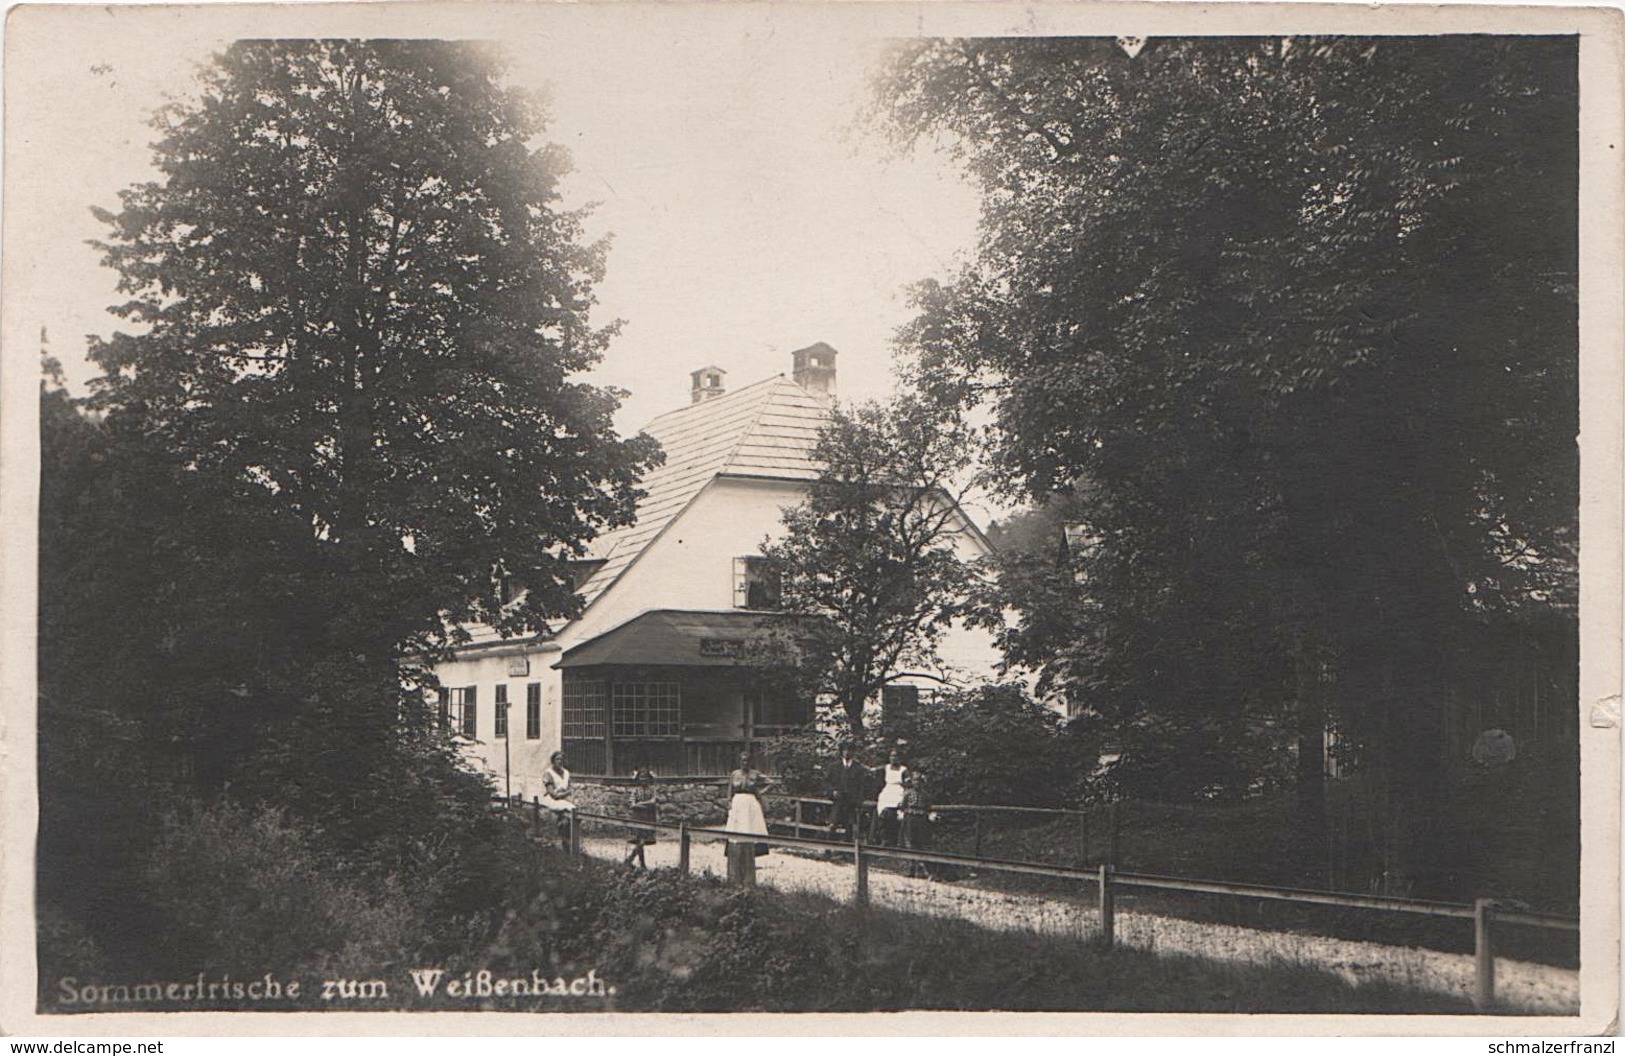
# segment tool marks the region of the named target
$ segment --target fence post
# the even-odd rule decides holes
[[[982,854],[983,830],[983,812],[979,809],[973,809],[974,825],[974,849],[973,856],[980,858]]]
[[[1105,948],[1110,949],[1114,946],[1114,909],[1110,881],[1110,875],[1112,867],[1109,863],[1102,863],[1099,868],[1098,879],[1098,900],[1100,920],[1101,942]]]
[[[678,869],[681,875],[688,875],[690,868],[690,854],[691,838],[686,820],[679,823],[679,842]]]
[[[569,855],[579,857],[581,853],[581,821],[576,812],[569,811],[568,850]]]
[[[1474,904],[1476,979],[1474,997],[1475,1007],[1482,1011],[1493,1009],[1495,984],[1492,927],[1493,900],[1479,897]]]
[[[794,816],[794,836],[799,839],[802,835],[803,813],[804,801],[799,797],[795,799]]]
[[[862,907],[867,906],[869,899],[868,868],[868,857],[864,852],[860,837],[855,837],[853,846],[856,876],[854,901],[857,906]]]
[[[538,797],[533,796],[533,835],[540,837],[542,832],[541,819],[541,805]]]

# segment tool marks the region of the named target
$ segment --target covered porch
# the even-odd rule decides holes
[[[562,743],[569,769],[583,775],[625,776],[646,765],[659,777],[705,777],[725,775],[735,768],[740,751],[751,749],[756,767],[770,770],[770,761],[757,749],[763,741],[804,728],[814,717],[811,700],[797,700],[784,681],[748,661],[757,653],[746,645],[764,630],[764,616],[750,613],[702,613],[661,610],[644,614],[566,652],[557,666],[562,669]]]

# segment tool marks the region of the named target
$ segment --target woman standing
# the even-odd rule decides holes
[[[647,870],[644,847],[656,841],[656,829],[651,826],[658,820],[658,805],[653,773],[646,767],[640,767],[635,774],[630,803],[631,816],[634,820],[648,824],[630,826],[628,832],[628,850],[625,863],[629,867],[635,859],[642,868]]]
[[[729,811],[725,827],[728,831],[768,835],[768,830],[759,794],[769,784],[768,777],[751,767],[749,751],[740,754],[738,768],[730,774],[729,785],[731,795]],[[760,843],[755,846],[756,856],[766,855],[769,850],[769,845]]]
[[[897,845],[900,833],[900,810],[903,804],[905,791],[904,779],[909,769],[903,764],[900,749],[892,748],[884,773],[884,785],[877,798],[876,808],[881,840],[884,844]]]
[[[550,758],[549,765],[542,778],[545,793],[537,799],[541,806],[554,814],[561,843],[565,850],[569,849],[570,820],[576,808],[575,804],[567,797],[570,789],[570,772],[564,767],[565,757],[563,751],[555,751]]]

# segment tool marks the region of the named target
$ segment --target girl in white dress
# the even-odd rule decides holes
[[[554,814],[561,843],[568,850],[570,819],[577,806],[568,797],[570,786],[570,773],[564,766],[565,757],[563,751],[555,751],[550,758],[549,765],[542,777],[544,792],[538,799],[541,806]]]
[[[750,754],[746,752],[740,754],[738,767],[730,776],[730,807],[725,827],[728,831],[768,835],[768,829],[759,794],[768,785],[768,778],[750,766]],[[754,853],[758,856],[767,854],[769,850],[768,844],[756,844]]]
[[[897,844],[900,828],[900,812],[906,791],[904,777],[909,769],[903,764],[900,751],[894,748],[890,753],[888,763],[884,769],[884,786],[877,797],[876,808],[882,843]]]

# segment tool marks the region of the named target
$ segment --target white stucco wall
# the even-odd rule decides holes
[[[804,485],[788,481],[720,477],[712,481],[623,574],[621,580],[609,589],[558,640],[565,649],[595,637],[650,609],[728,610],[733,608],[733,559],[758,554],[764,538],[781,533],[781,508],[797,504],[804,496]]]
[[[562,676],[552,666],[563,652],[653,609],[732,610],[734,601],[734,558],[757,554],[764,539],[782,532],[781,509],[799,503],[806,492],[804,483],[720,476],[710,484],[582,615],[544,646],[529,646],[530,674],[524,678],[507,675],[509,656],[521,650],[516,644],[470,650],[436,670],[445,687],[478,686],[477,733],[469,755],[495,776],[500,790],[508,773],[514,791],[528,798],[540,789],[540,776],[549,755],[561,745]],[[993,677],[1000,657],[989,633],[957,626],[947,632],[939,650],[942,667],[934,673],[961,684]],[[538,740],[525,738],[525,686],[532,681],[542,685],[542,730]],[[505,761],[503,741],[494,737],[495,687],[500,683],[508,685],[510,734]],[[981,556],[986,550],[979,536],[969,531],[962,533],[956,548],[966,559]],[[926,688],[942,688],[940,681],[911,680]]]
[[[472,650],[437,668],[436,673],[446,690],[471,686],[477,687],[476,727],[474,739],[463,743],[470,759],[493,776],[500,793],[511,779],[513,792],[529,798],[541,789],[540,778],[550,754],[560,746],[559,716],[560,673],[550,667],[560,656],[556,644],[520,646],[516,643],[490,649]],[[527,685],[538,682],[542,700],[540,738],[527,737]],[[497,685],[506,685],[508,698],[508,739],[496,738]],[[528,675],[509,674],[509,662],[516,659],[528,660]]]

